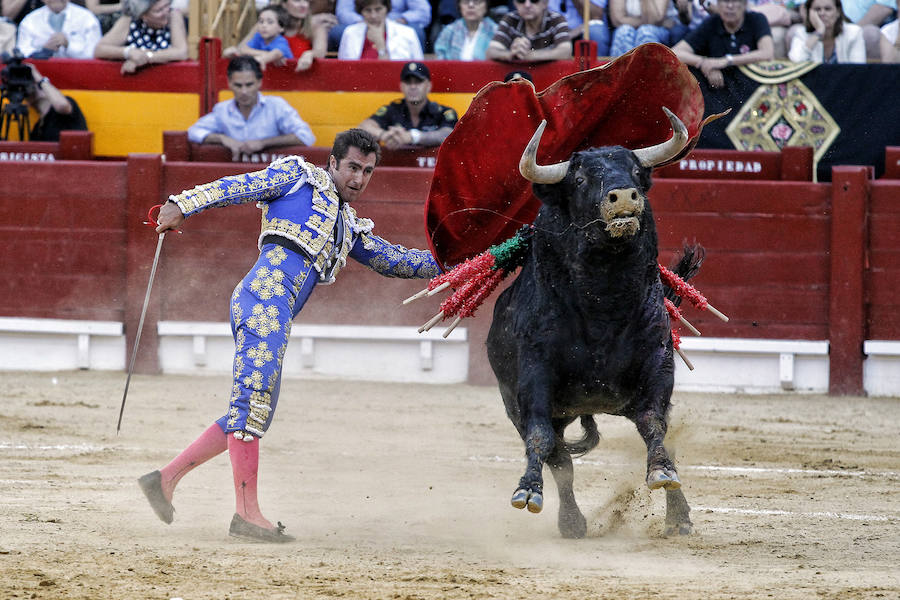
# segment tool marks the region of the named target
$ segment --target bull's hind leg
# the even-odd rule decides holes
[[[559,429],[554,450],[548,458],[547,463],[555,480],[558,490],[560,504],[558,518],[558,527],[561,534],[564,538],[582,538],[586,535],[587,527],[586,520],[576,503],[573,489],[574,475],[572,459],[570,453],[566,450],[563,438],[563,427]]]
[[[665,523],[665,536],[680,535],[689,535],[692,531],[692,523],[689,516],[690,508],[681,489],[666,489],[666,499],[667,505]]]

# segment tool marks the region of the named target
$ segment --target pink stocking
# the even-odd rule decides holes
[[[257,492],[257,486],[259,455],[259,439],[255,437],[249,442],[239,440],[230,435],[227,438],[227,444],[232,465],[236,498],[236,512],[246,521],[267,529],[274,529],[274,525],[262,516],[258,503]]]
[[[191,470],[226,450],[227,446],[226,435],[218,424],[214,423],[206,430],[192,443],[167,465],[161,469],[161,481],[163,492],[167,499],[171,501],[174,490],[180,479]]]

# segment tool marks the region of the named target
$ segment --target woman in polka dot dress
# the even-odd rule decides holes
[[[134,73],[137,69],[149,65],[183,60],[187,58],[187,39],[184,18],[180,11],[171,7],[171,0],[124,0],[124,14],[102,38],[95,48],[94,58],[124,61],[121,71],[124,74]]]

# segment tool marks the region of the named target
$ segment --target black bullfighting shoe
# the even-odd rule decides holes
[[[157,470],[144,475],[138,479],[139,486],[145,495],[155,513],[161,520],[167,524],[172,524],[174,517],[174,507],[164,496],[161,485],[161,473]]]
[[[250,541],[259,542],[281,543],[294,542],[296,537],[283,533],[285,527],[279,520],[276,529],[267,529],[248,522],[242,518],[239,514],[235,513],[229,528],[229,535],[238,538]]]

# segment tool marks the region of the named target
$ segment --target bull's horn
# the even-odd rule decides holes
[[[565,176],[569,167],[569,161],[545,166],[536,164],[536,155],[538,146],[543,132],[547,123],[546,119],[542,121],[524,151],[520,160],[519,167],[520,172],[524,178],[534,183],[551,184],[560,182]]]
[[[633,151],[640,162],[643,166],[651,168],[670,160],[680,153],[688,141],[688,133],[686,127],[680,119],[666,107],[661,107],[671,122],[673,130],[673,136],[665,142],[650,147],[638,149]]]

